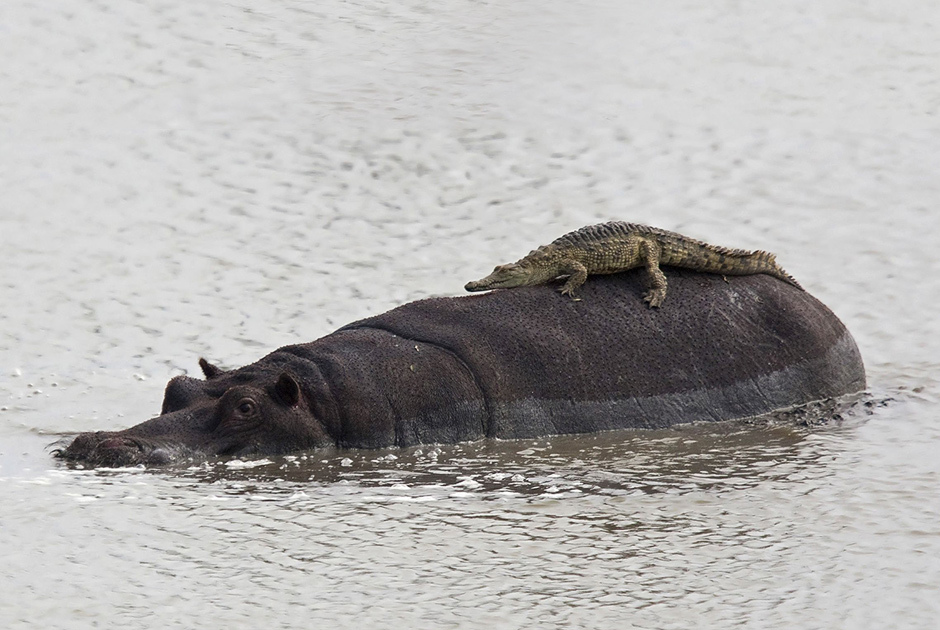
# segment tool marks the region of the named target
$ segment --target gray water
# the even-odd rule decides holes
[[[694,2],[270,2],[126,2],[5,0],[0,7],[0,503],[0,624],[5,628],[193,628],[198,626],[280,628],[940,628],[940,234],[940,6],[925,2],[824,0],[780,3]],[[196,371],[200,355],[229,368],[250,363],[283,344],[313,340],[350,321],[426,296],[460,294],[464,284],[576,227],[614,218],[657,225],[723,245],[775,251],[784,267],[839,315],[856,337],[865,360],[871,389],[860,397],[767,419],[679,429],[375,451],[328,451],[164,470],[76,470],[51,458],[50,444],[81,431],[123,428],[156,414],[167,379]]]

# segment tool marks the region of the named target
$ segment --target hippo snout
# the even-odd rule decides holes
[[[66,449],[59,450],[56,454],[60,458],[97,467],[125,467],[146,464],[163,464],[171,459],[165,449],[156,448],[137,438],[105,432],[79,434]]]

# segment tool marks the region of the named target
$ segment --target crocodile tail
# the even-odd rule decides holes
[[[777,263],[775,254],[762,250],[758,250],[751,253],[751,258],[759,264],[763,273],[766,273],[786,282],[798,288],[803,289],[799,282],[789,274]]]

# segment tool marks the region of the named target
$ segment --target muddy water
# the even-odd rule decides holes
[[[4,627],[296,627],[313,622],[338,628],[707,627],[927,628],[940,624],[940,360],[940,179],[938,10],[922,3],[825,1],[754,7],[731,3],[516,2],[506,6],[467,2],[42,3],[8,0],[0,11],[0,540],[0,621]],[[49,457],[49,444],[83,430],[120,428],[154,415],[169,377],[195,370],[200,355],[230,368],[411,299],[460,293],[464,283],[573,228],[611,218],[649,223],[729,246],[776,250],[783,265],[847,323],[865,356],[871,390],[862,397],[760,421],[637,434],[629,433],[368,452],[330,451],[161,471],[69,469]]]

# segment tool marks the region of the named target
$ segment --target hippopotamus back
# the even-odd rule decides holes
[[[591,278],[576,301],[565,297],[549,286],[526,287],[475,296],[421,300],[349,325],[322,340],[349,340],[354,333],[369,333],[380,347],[368,358],[378,382],[393,382],[403,352],[411,369],[421,365],[421,351],[414,351],[414,343],[426,345],[451,358],[460,367],[456,393],[434,378],[416,381],[410,394],[418,403],[394,405],[400,422],[438,401],[447,406],[473,392],[474,411],[485,414],[480,423],[482,436],[512,438],[626,428],[658,428],[684,422],[738,418],[863,389],[866,384],[861,359],[851,335],[831,311],[806,292],[763,274],[724,279],[720,276],[672,270],[668,300],[661,309],[649,309],[640,298],[645,288],[640,272]]]

